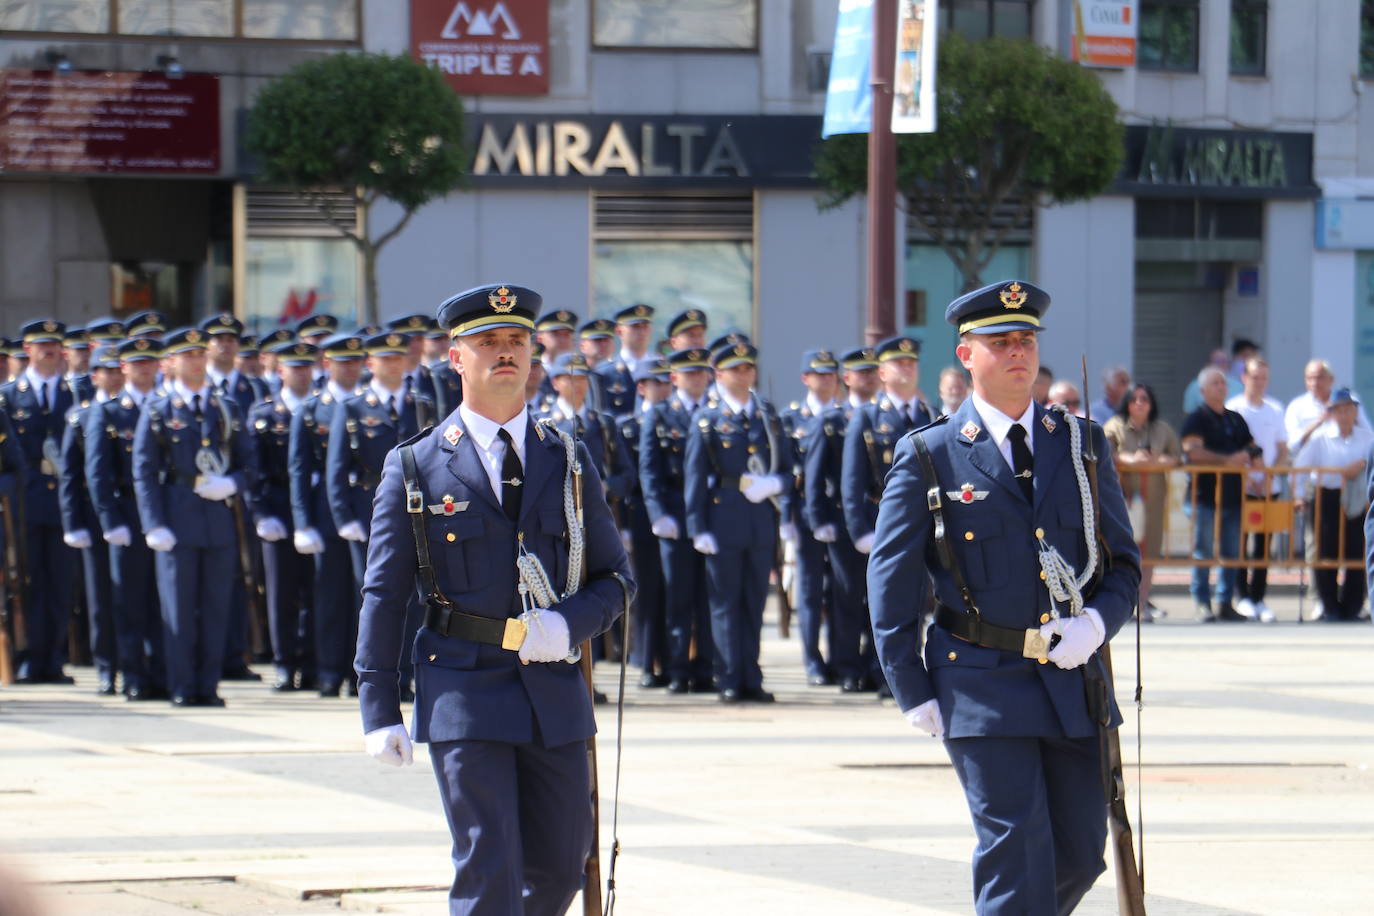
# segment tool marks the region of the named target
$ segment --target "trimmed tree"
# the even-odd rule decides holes
[[[463,104],[437,71],[404,55],[332,54],[297,66],[262,89],[251,112],[244,147],[260,161],[260,181],[287,186],[321,212],[334,228],[357,247],[364,265],[366,315],[371,322],[378,316],[377,257],[381,248],[403,230],[417,208],[462,186],[470,158],[465,139]],[[323,191],[340,189],[352,194],[363,228],[343,220]],[[402,208],[402,217],[380,232],[372,224],[370,206],[383,197]]]
[[[1029,41],[998,39],[970,42],[952,33],[942,37],[937,66],[937,131],[932,134],[897,134],[897,188],[902,206],[916,218],[960,270],[965,292],[981,286],[981,274],[1015,226],[1024,223],[1038,203],[1066,203],[1091,197],[1107,189],[1119,171],[1123,156],[1123,130],[1115,103],[1096,77],[1082,68]],[[830,208],[867,189],[868,134],[830,136],[817,147],[813,162],[827,193],[820,206]],[[1015,202],[1014,217],[998,226],[993,223],[994,212]]]

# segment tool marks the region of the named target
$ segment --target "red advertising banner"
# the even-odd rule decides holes
[[[220,100],[218,75],[189,73],[174,79],[157,72],[119,72],[79,71],[60,75],[52,71],[0,70],[0,172],[114,173],[119,174],[214,174],[220,171]]]
[[[548,0],[411,0],[411,48],[414,58],[437,68],[456,92],[468,95],[542,95],[548,93],[548,51],[549,41]]]

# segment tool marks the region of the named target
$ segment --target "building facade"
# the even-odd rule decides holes
[[[179,160],[16,162],[13,141],[0,183],[0,325],[51,312],[69,320],[154,306],[187,319],[231,308],[259,331],[317,309],[360,320],[358,258],[325,222],[289,194],[256,185],[240,146],[247,111],[259,86],[310,56],[355,50],[429,55],[419,24],[458,41],[478,35],[542,45],[530,66],[508,71],[495,54],[433,52],[432,63],[455,76],[485,75],[484,91],[465,96],[475,157],[472,187],[424,207],[380,255],[381,318],[429,308],[455,290],[496,278],[517,278],[586,318],[641,300],[657,306],[662,321],[684,307],[704,307],[714,331],[743,330],[762,344],[761,387],[779,401],[797,397],[796,355],[809,346],[844,348],[863,341],[866,243],[862,200],[823,210],[808,165],[819,127],[838,0],[747,0],[663,8],[621,0],[317,0],[236,0],[174,5],[130,0],[31,0],[0,11],[0,61],[9,77],[5,98],[44,98],[53,83],[111,74],[145,74],[140,104],[154,107],[175,95],[187,121],[172,126],[195,147]],[[1374,394],[1374,257],[1373,146],[1359,142],[1374,125],[1363,90],[1374,73],[1370,3],[1357,0],[1137,0],[1137,66],[1096,70],[1128,124],[1126,166],[1110,191],[1086,203],[1038,209],[1029,224],[1016,228],[983,277],[1030,276],[1055,296],[1042,360],[1072,378],[1084,351],[1094,371],[1119,362],[1156,387],[1169,417],[1210,350],[1244,336],[1266,347],[1279,397],[1300,391],[1302,362],[1315,354],[1331,360],[1338,377]],[[921,386],[930,398],[955,344],[942,309],[960,286],[954,267],[914,224],[899,221],[898,328],[925,341]],[[1075,7],[1071,0],[942,0],[940,26],[969,36],[1028,37],[1068,54]],[[385,229],[400,213],[382,204],[368,218]],[[520,80],[531,69],[543,81],[533,94]]]

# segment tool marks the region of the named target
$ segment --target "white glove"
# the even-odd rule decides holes
[[[944,727],[942,717],[936,699],[931,699],[911,709],[904,711],[903,715],[912,726],[927,732],[938,739],[944,736]]]
[[[308,527],[294,531],[293,541],[296,551],[303,555],[309,555],[321,553],[326,549],[322,537],[314,527]]]
[[[65,544],[69,547],[76,549],[86,549],[92,546],[92,539],[89,530],[85,529],[80,529],[68,533],[64,533],[63,539]]]
[[[354,521],[350,521],[338,529],[338,535],[345,540],[362,543],[366,541],[366,534],[360,522]]]
[[[815,539],[819,542],[828,544],[833,543],[837,540],[837,533],[836,526],[832,523],[827,523],[816,528],[813,533]]]
[[[103,538],[105,542],[113,546],[127,547],[131,545],[132,538],[130,528],[125,525],[121,525],[113,529],[103,533]]]
[[[796,525],[790,522],[782,522],[779,527],[779,536],[783,541],[794,544],[798,542],[799,538],[798,530]]]
[[[866,555],[870,553],[874,544],[875,536],[875,532],[869,532],[858,539],[854,543],[855,548],[861,553]]]
[[[397,767],[411,764],[413,760],[413,745],[404,725],[396,724],[373,730],[365,734],[365,744],[367,753],[377,760]]]
[[[752,478],[748,486],[743,489],[743,494],[751,503],[759,503],[768,498],[779,495],[783,488],[783,483],[780,475],[763,475]]]
[[[237,491],[237,485],[232,477],[217,475],[208,475],[203,478],[193,491],[198,496],[209,501],[222,501],[234,495]]]
[[[570,635],[565,618],[557,611],[545,609],[536,609],[532,612],[524,612],[519,618],[527,623],[528,631],[518,653],[521,662],[557,662],[565,660],[571,653]]]
[[[177,541],[175,536],[171,530],[163,525],[152,529],[145,534],[145,540],[148,546],[155,551],[164,552],[171,551],[176,545]]]
[[[287,531],[283,522],[275,517],[266,517],[257,522],[256,527],[257,537],[266,542],[276,542],[286,537]]]
[[[651,530],[653,534],[657,537],[665,539],[675,540],[680,537],[680,530],[677,522],[672,516],[664,516],[657,519],[652,523]]]
[[[628,553],[632,551],[633,540],[632,533],[627,529],[620,529],[620,536],[624,550]]]
[[[708,532],[699,535],[694,538],[693,543],[695,550],[704,555],[713,555],[717,554],[719,549],[714,535]]]
[[[1105,637],[1105,627],[1099,614],[1095,609],[1084,607],[1082,615],[1065,618],[1057,618],[1040,627],[1040,633],[1048,642],[1055,633],[1060,636],[1059,642],[1047,655],[1048,660],[1062,669],[1069,670],[1083,665],[1103,642]]]

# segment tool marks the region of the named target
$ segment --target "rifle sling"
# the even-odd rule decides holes
[[[981,618],[966,580],[948,541],[943,513],[940,483],[928,447],[921,432],[913,432],[912,439],[923,473],[930,485],[927,491],[927,504],[934,521],[934,538],[941,565],[949,573],[960,593],[970,619],[970,641],[983,642],[976,636],[981,626]]]

